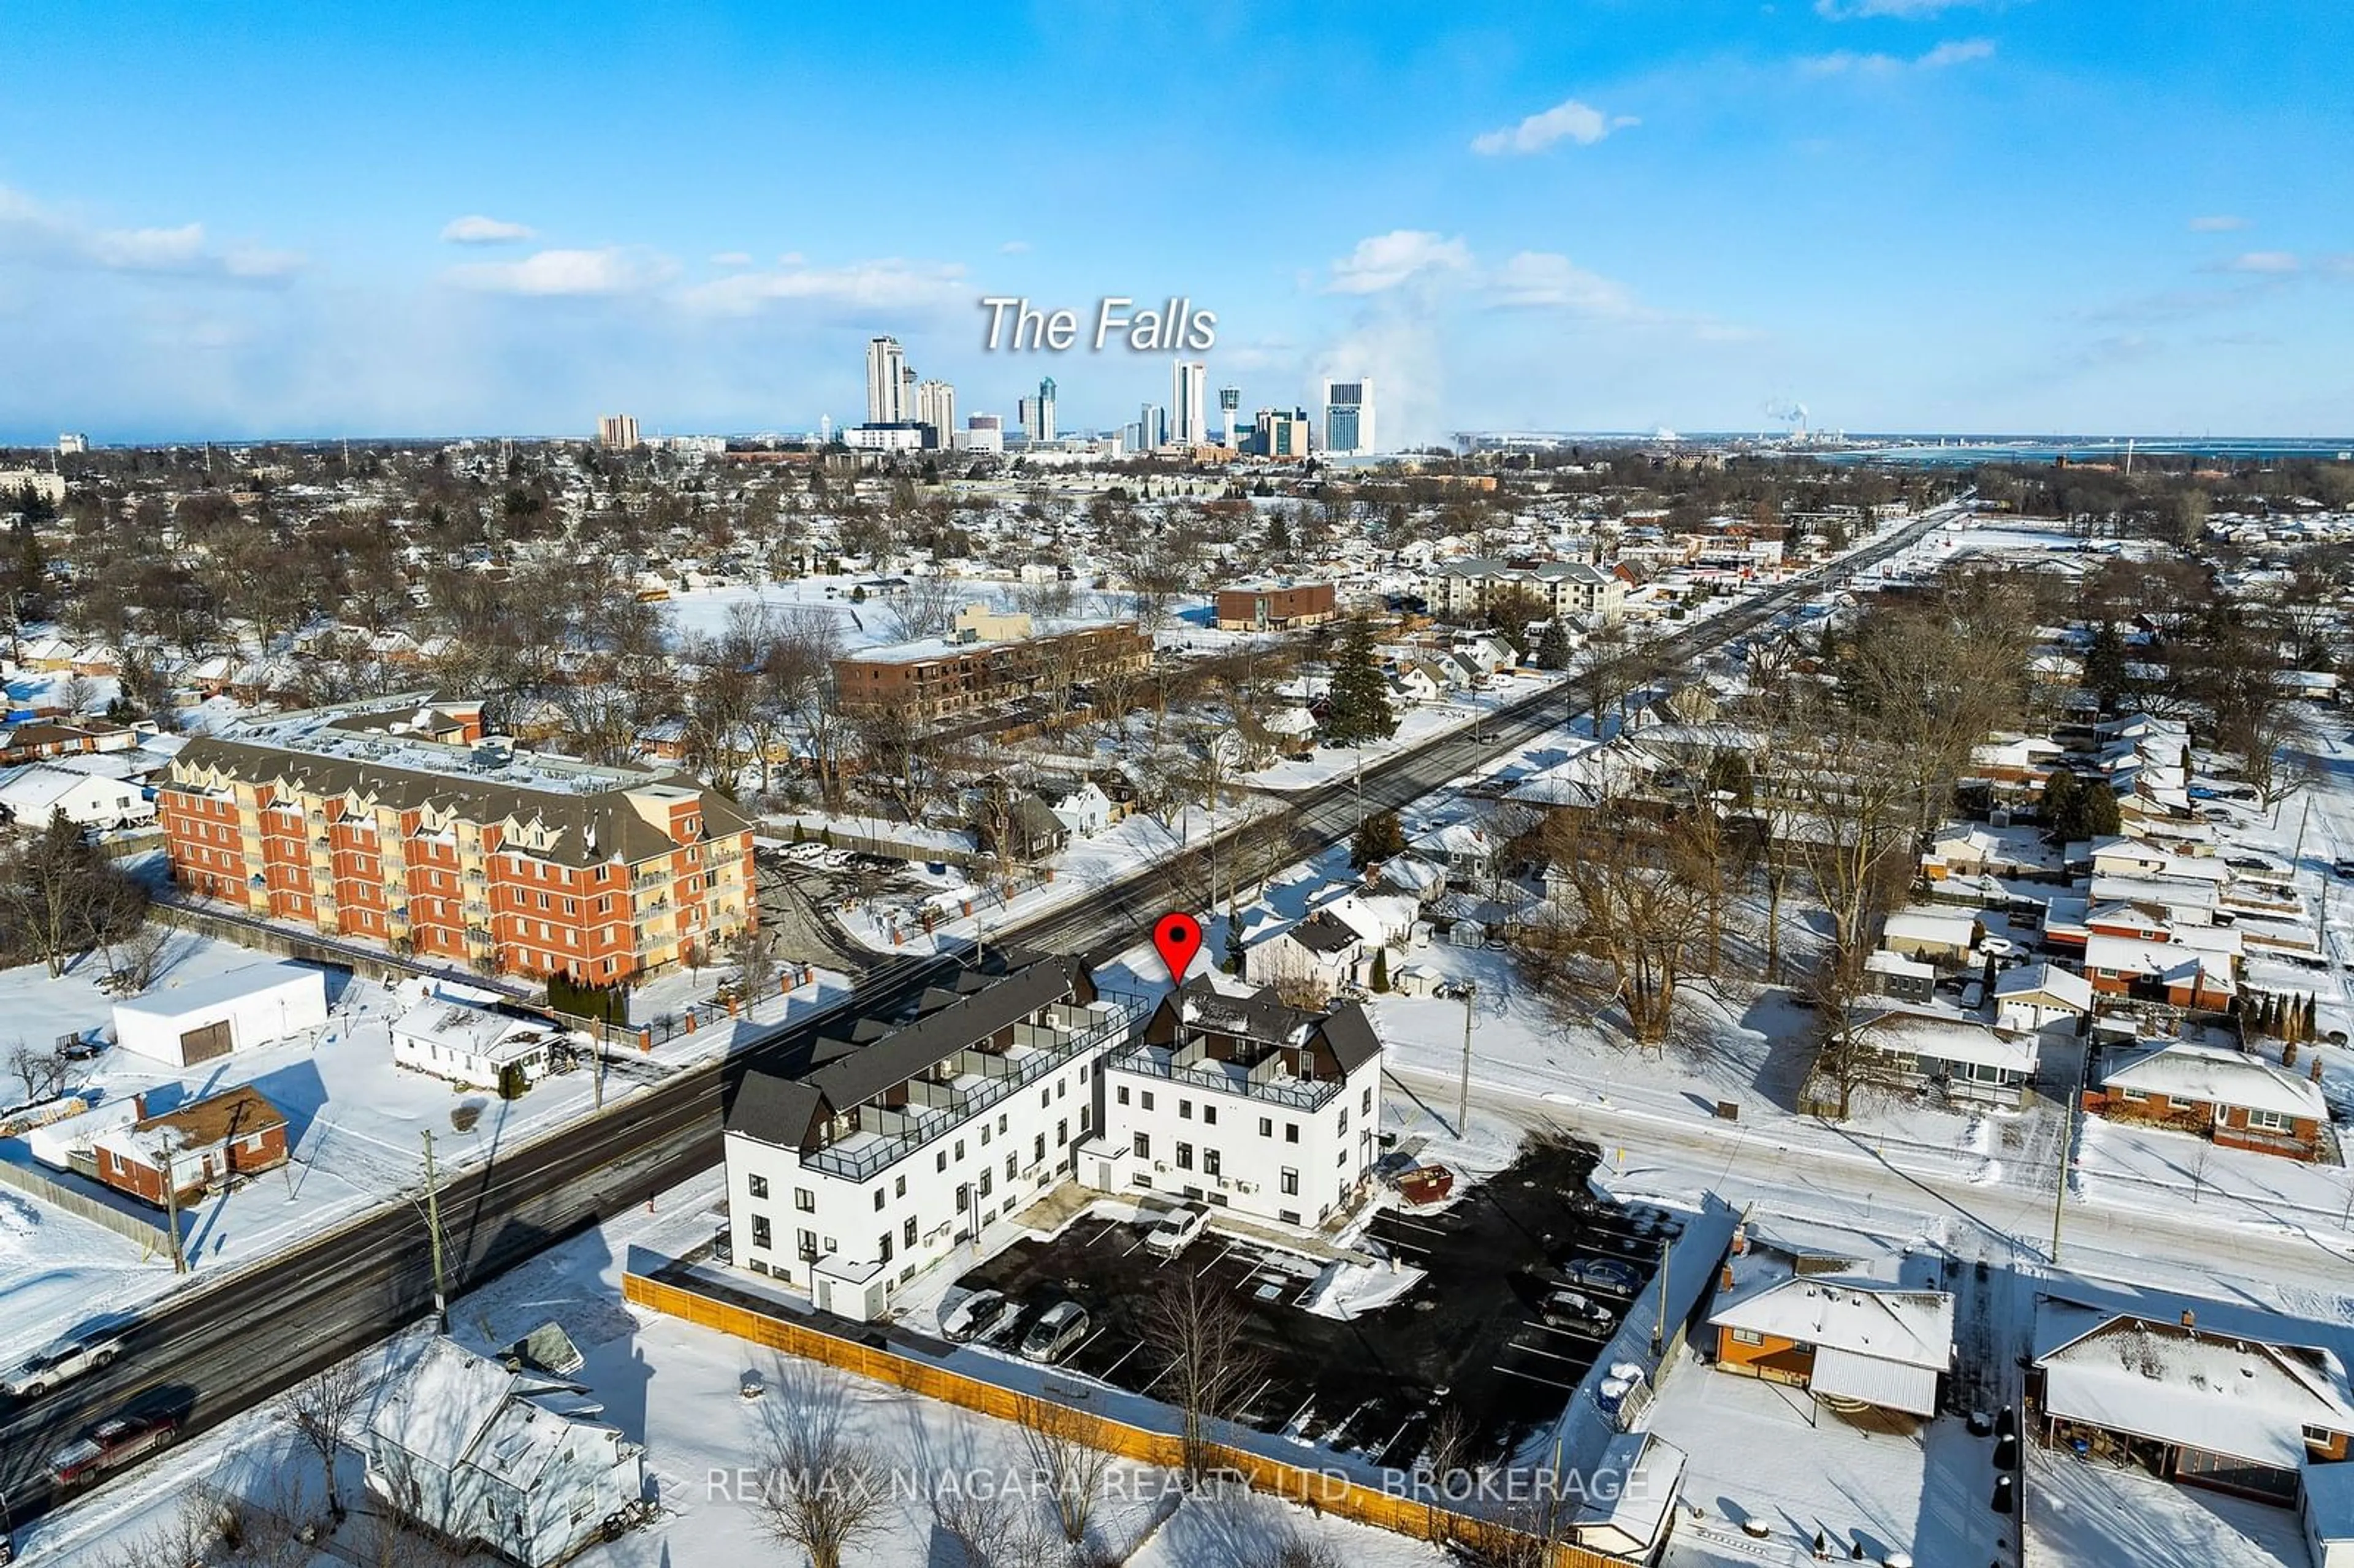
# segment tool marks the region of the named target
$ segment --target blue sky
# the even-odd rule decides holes
[[[2354,122],[2341,73],[2354,52],[2354,11],[2338,0],[1593,0],[1543,5],[852,6],[34,5],[0,2],[0,440],[415,433],[586,433],[599,412],[627,408],[651,431],[797,429],[862,414],[863,340],[891,331],[921,373],[955,381],[961,408],[1003,411],[1043,373],[1057,378],[1065,423],[1112,424],[1168,396],[1165,357],[983,353],[981,296],[1006,293],[1089,313],[1103,295],[1184,296],[1219,318],[1210,380],[1241,386],[1246,407],[1311,402],[1321,373],[1372,375],[1386,441],[1469,428],[1758,429],[1798,402],[1825,429],[2313,434],[2354,430]]]

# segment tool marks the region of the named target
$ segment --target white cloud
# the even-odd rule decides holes
[[[1461,238],[1445,238],[1432,231],[1401,229],[1361,240],[1350,256],[1332,263],[1329,291],[1344,294],[1369,294],[1384,292],[1416,278],[1468,273],[1472,264],[1470,249]]]
[[[1487,280],[1486,292],[1492,303],[1502,307],[1557,309],[1601,318],[1628,320],[1649,315],[1622,284],[1578,267],[1558,253],[1522,251],[1511,258]]]
[[[741,273],[685,290],[680,302],[689,310],[725,315],[749,315],[769,306],[797,302],[881,310],[919,310],[941,307],[964,297],[963,267],[954,264],[917,265],[895,258],[827,269],[792,265],[768,271]]]
[[[451,269],[443,275],[450,282],[475,291],[540,297],[605,296],[646,291],[675,277],[676,266],[667,260],[636,249],[608,247],[595,249],[546,249],[514,262],[467,264]]]
[[[2249,251],[2242,254],[2221,265],[2221,270],[2267,275],[2281,275],[2297,272],[2302,269],[2299,259],[2292,253],[2278,251]]]
[[[1978,4],[1982,0],[1816,0],[1815,10],[1819,16],[1828,20],[1840,21],[1881,17],[1908,20],[1926,19],[1956,7]]]
[[[1012,255],[1026,254],[1032,248],[1030,242],[1016,239],[1004,242],[999,249],[1002,254]]]
[[[451,220],[440,232],[440,238],[447,242],[472,245],[494,244],[525,241],[536,238],[536,231],[529,226],[480,215],[468,215]]]
[[[208,245],[202,224],[190,223],[175,228],[117,228],[90,224],[72,214],[46,206],[13,189],[0,185],[0,256],[67,270],[82,270],[141,275],[209,278],[249,282],[281,282],[303,267],[305,259],[293,251],[247,246],[216,249]]]
[[[2226,215],[2196,216],[2190,219],[2187,227],[2191,232],[2209,233],[2231,232],[2250,228],[2249,220],[2241,217]]]
[[[1888,75],[1910,69],[1932,71],[1993,57],[1997,47],[1991,40],[1979,38],[1942,42],[1918,56],[1910,58],[1881,52],[1863,53],[1843,50],[1801,58],[1797,64],[1802,73],[1815,76],[1852,75]]]
[[[751,255],[743,251],[724,251],[712,255],[709,260],[712,265],[728,268],[740,268],[749,266],[752,261]]]
[[[1514,127],[1485,132],[1474,138],[1469,146],[1481,155],[1526,154],[1539,152],[1566,139],[1583,145],[1595,144],[1616,130],[1638,125],[1640,122],[1631,115],[1608,116],[1596,108],[1573,99],[1523,119]]]

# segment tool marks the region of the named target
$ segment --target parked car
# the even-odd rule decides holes
[[[67,1382],[109,1364],[122,1352],[121,1340],[111,1336],[90,1336],[59,1342],[34,1354],[8,1372],[0,1383],[9,1394],[21,1398],[35,1398]]]
[[[1143,1244],[1147,1248],[1168,1256],[1173,1256],[1182,1252],[1200,1235],[1206,1224],[1208,1214],[1206,1208],[1191,1204],[1182,1206],[1169,1213],[1145,1236]]]
[[[985,1339],[999,1329],[1017,1308],[1001,1291],[983,1288],[966,1297],[940,1318],[941,1336],[956,1344]]]
[[[1568,1264],[1563,1272],[1577,1285],[1605,1288],[1630,1295],[1639,1286],[1639,1274],[1633,1266],[1614,1258],[1577,1259]]]
[[[176,1435],[176,1422],[166,1414],[115,1417],[101,1423],[52,1456],[48,1468],[51,1480],[60,1488],[84,1484],[169,1445]]]
[[[1553,1327],[1590,1328],[1606,1325],[1614,1319],[1610,1310],[1589,1297],[1576,1291],[1564,1289],[1552,1292],[1542,1305],[1540,1310],[1543,1320]]]
[[[2334,874],[2340,878],[2354,880],[2354,858],[2346,858],[2334,861],[2332,868]]]
[[[1062,1301],[1052,1307],[1032,1326],[1018,1347],[1023,1359],[1042,1363],[1050,1363],[1059,1361],[1087,1337],[1091,1324],[1087,1313],[1075,1302]]]

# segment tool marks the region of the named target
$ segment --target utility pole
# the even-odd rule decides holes
[[[2302,849],[2310,818],[2311,796],[2309,790],[2306,795],[2298,830],[2292,853],[2292,873],[2301,863]]]
[[[2050,1255],[2052,1265],[2057,1267],[2061,1259],[2062,1227],[2064,1212],[2067,1176],[2072,1154],[2073,1128],[2089,1073],[2090,1055],[2093,1046],[2090,1037],[2085,1036],[2075,1092],[2064,1111],[2054,1199],[2052,1246]]]
[[[163,1151],[162,1184],[167,1217],[167,1229],[175,1272],[184,1274],[187,1271],[176,1200],[175,1152],[167,1143]]]
[[[1468,1110],[1476,983],[1466,980],[1461,988],[1464,1003],[1464,1036],[1458,1098],[1456,1136],[1459,1140],[1465,1137],[1468,1125]]]
[[[448,1325],[441,1233],[438,1213],[438,1181],[435,1171],[432,1129],[421,1129],[426,1175],[426,1209],[434,1284],[433,1289],[434,1309],[437,1330],[447,1332]]]

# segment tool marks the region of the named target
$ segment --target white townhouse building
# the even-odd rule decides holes
[[[1424,599],[1433,613],[1468,614],[1484,611],[1493,599],[1514,588],[1528,590],[1553,614],[1612,619],[1624,609],[1625,584],[1616,574],[1583,562],[1546,562],[1518,567],[1492,558],[1462,557],[1436,564],[1425,578]]]
[[[859,1021],[848,1038],[820,1042],[812,1066],[796,1077],[749,1072],[727,1114],[724,1140],[734,1262],[808,1292],[819,1308],[865,1320],[881,1314],[896,1289],[1000,1215],[1013,1212],[1073,1172],[1074,1150],[1097,1129],[1097,1070],[1107,1052],[1123,1043],[1146,1014],[1140,998],[1099,994],[1087,968],[1077,959],[1014,953],[926,991],[907,1022]]]
[[[1080,1151],[1081,1182],[1105,1192],[1177,1196],[1288,1225],[1316,1226],[1362,1197],[1377,1160],[1384,1047],[1362,1006],[1349,1001],[1321,1013],[1285,1005],[1271,989],[1229,991],[1214,977],[1202,975],[1170,994],[1136,1038],[1106,1057],[1100,1076],[1104,1100],[1101,1134]]]

